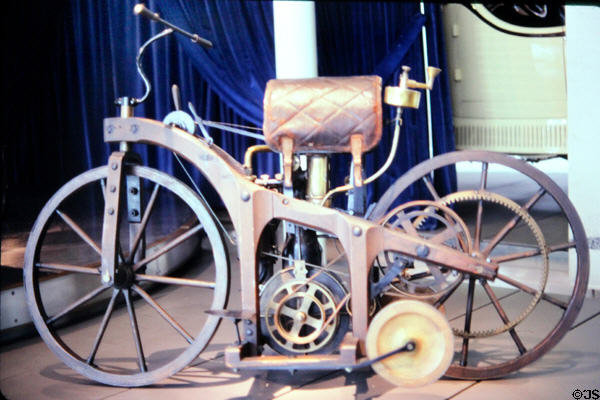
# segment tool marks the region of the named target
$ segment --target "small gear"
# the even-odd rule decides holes
[[[457,328],[453,328],[454,335],[466,338],[476,338],[493,336],[508,331],[524,320],[533,310],[543,295],[547,280],[549,271],[548,250],[541,229],[530,214],[519,205],[510,199],[495,193],[482,190],[457,191],[440,199],[438,203],[448,206],[467,201],[477,201],[490,202],[502,206],[515,214],[516,222],[523,221],[530,229],[537,243],[544,264],[535,294],[530,302],[519,316],[496,328],[471,332],[466,332]]]
[[[400,205],[391,211],[378,222],[387,227],[401,230],[410,235],[431,240],[436,243],[458,249],[468,254],[472,251],[471,236],[465,223],[454,211],[447,206],[433,201],[423,200],[417,200]],[[395,261],[403,262],[402,272],[398,276],[390,285],[387,294],[427,301],[433,301],[452,289],[462,281],[462,273],[437,265],[416,260],[407,259],[392,252],[385,252],[378,257],[377,267],[384,276],[388,266]],[[419,230],[422,226],[433,223],[438,226],[437,230]],[[405,260],[396,260],[397,256]]]

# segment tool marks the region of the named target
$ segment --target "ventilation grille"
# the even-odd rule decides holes
[[[538,120],[485,120],[461,118],[455,118],[454,122],[456,145],[456,149],[467,150],[488,150],[514,154],[567,154],[567,125],[565,119],[551,120],[544,119]]]

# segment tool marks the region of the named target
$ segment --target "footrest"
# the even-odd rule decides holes
[[[246,356],[250,344],[246,343],[235,346],[228,346],[225,351],[225,362],[227,367],[235,369],[245,369],[292,370],[327,370],[351,368],[357,364],[358,340],[350,334],[347,334],[341,344],[339,354],[333,354],[327,355],[319,354],[301,355],[293,357],[281,355]]]
[[[216,310],[210,309],[212,310],[205,310],[205,313],[211,315],[219,317],[236,321],[237,320],[250,320],[254,318],[255,314],[251,312],[242,310]]]

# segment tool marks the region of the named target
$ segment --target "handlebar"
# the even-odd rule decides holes
[[[158,14],[148,9],[144,4],[140,3],[135,5],[133,11],[135,15],[138,15],[160,23],[166,26],[167,28],[155,35],[148,40],[140,47],[136,60],[136,66],[139,74],[142,79],[146,89],[144,95],[140,98],[120,97],[114,102],[121,106],[121,116],[129,116],[133,115],[133,111],[132,107],[144,102],[148,97],[151,91],[152,87],[142,68],[142,57],[147,47],[155,41],[172,33],[176,32],[188,38],[193,42],[198,44],[205,48],[213,48],[212,42],[197,35],[188,32],[161,18]]]
[[[177,32],[188,38],[193,42],[198,44],[205,48],[212,48],[213,46],[212,42],[195,34],[190,33],[180,28],[161,18],[159,14],[152,11],[147,8],[144,4],[140,3],[140,4],[135,5],[133,11],[135,15],[139,15],[162,24],[176,32]]]

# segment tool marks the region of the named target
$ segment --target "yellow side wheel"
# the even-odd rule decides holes
[[[444,315],[432,306],[428,304],[414,300],[401,300],[389,304],[377,313],[370,324],[366,340],[367,356],[372,359],[402,347],[411,341],[415,343],[415,349],[391,356],[373,364],[372,368],[381,376],[388,381],[399,386],[414,387],[421,386],[434,382],[444,374],[450,365],[453,358],[453,352],[454,338],[450,327]]]

